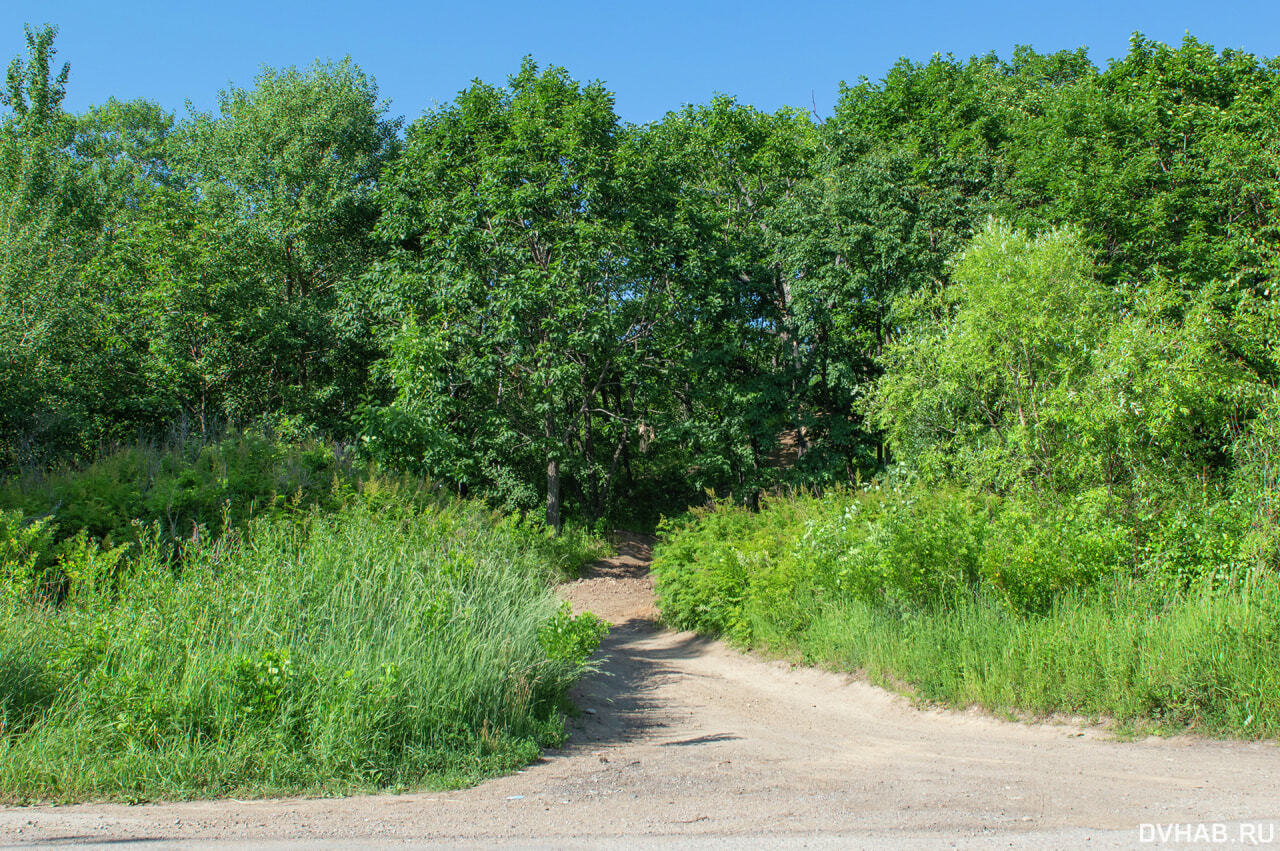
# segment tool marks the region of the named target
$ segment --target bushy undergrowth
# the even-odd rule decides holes
[[[169,544],[214,539],[256,517],[300,518],[313,509],[336,511],[354,502],[397,509],[435,505],[441,497],[440,489],[419,478],[391,474],[358,461],[340,447],[320,442],[294,444],[243,432],[213,443],[166,447],[143,446],[121,449],[82,467],[69,466],[0,480],[0,592],[58,600],[91,575],[97,582],[133,556],[144,537],[162,539]],[[601,541],[578,526],[568,525],[556,541],[531,533],[527,542],[560,576],[574,576],[580,566],[598,555]]]
[[[374,494],[332,512],[258,518],[220,538],[186,542],[174,560],[160,531],[149,533],[107,581],[79,581],[59,604],[11,595],[0,604],[0,791],[6,800],[173,797],[228,794],[333,793],[364,789],[454,785],[526,762],[562,734],[563,696],[601,637],[602,624],[590,616],[574,618],[557,606],[547,580],[554,569],[547,555],[575,558],[577,544],[550,542],[540,531],[496,517],[475,503],[450,502],[400,507]]]
[[[654,567],[662,616],[676,626],[726,635],[734,641],[849,670],[863,670],[880,682],[901,684],[925,699],[1020,713],[1079,713],[1160,729],[1194,727],[1208,732],[1263,737],[1280,735],[1280,688],[1274,675],[1280,660],[1280,579],[1249,541],[1257,519],[1219,496],[1140,513],[1100,492],[1062,499],[984,493],[951,486],[910,486],[772,500],[758,514],[722,503],[668,525]]]
[[[423,480],[379,472],[324,444],[292,445],[245,433],[205,446],[127,449],[84,466],[0,482],[0,799],[24,801],[343,791],[457,784],[525,762],[562,734],[563,697],[603,635],[603,623],[559,608],[549,587],[601,553],[601,541],[574,527],[553,538],[542,527],[494,512],[478,501],[455,500]]]
[[[223,523],[236,522],[289,507],[335,507],[362,477],[348,453],[326,443],[291,444],[244,432],[215,442],[161,447],[145,445],[120,449],[81,467],[71,466],[29,472],[0,481],[0,509],[20,510],[28,517],[46,517],[56,522],[62,537],[84,530],[91,537],[122,543],[136,539],[135,520],[148,526],[157,521],[172,538],[189,538],[199,526],[216,537]]]

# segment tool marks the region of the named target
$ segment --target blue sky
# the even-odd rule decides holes
[[[421,2],[185,2],[142,2],[87,0],[8,0],[0,5],[0,54],[6,61],[23,50],[22,24],[50,22],[59,26],[59,59],[73,64],[67,106],[74,111],[110,97],[146,97],[179,112],[188,98],[199,108],[211,108],[219,88],[250,83],[260,66],[309,65],[314,59],[350,56],[376,78],[394,113],[414,118],[431,105],[448,101],[473,78],[502,82],[528,53],[542,63],[563,65],[578,79],[603,79],[616,94],[619,114],[634,123],[658,119],[668,110],[726,92],[766,110],[793,104],[829,113],[842,80],[881,76],[899,56],[925,60],[936,51],[964,57],[993,50],[1005,57],[1021,42],[1043,51],[1088,46],[1095,63],[1124,54],[1132,31],[1177,44],[1187,31],[1219,47],[1238,47],[1265,56],[1280,55],[1280,2],[1141,0],[1041,2],[1034,0],[981,0],[977,2],[791,2],[663,0],[642,3],[497,1],[481,4]]]

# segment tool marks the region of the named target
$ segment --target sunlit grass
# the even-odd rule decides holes
[[[480,506],[462,501],[399,509],[388,500],[364,500],[335,512],[259,520],[221,540],[187,544],[176,563],[158,542],[135,553],[126,576],[108,589],[85,585],[57,606],[13,597],[0,604],[0,796],[10,801],[288,794],[335,794],[361,790],[454,786],[525,763],[563,734],[564,695],[599,636],[593,623],[566,622],[549,587],[551,578],[584,554],[584,541],[552,542],[539,531],[499,519]],[[581,640],[564,640],[564,632],[583,632]]]
[[[774,500],[759,514],[721,505],[671,525],[655,560],[659,605],[671,624],[724,636],[742,645],[842,670],[863,672],[871,679],[928,701],[1022,717],[1068,714],[1109,720],[1132,731],[1173,732],[1184,730],[1250,738],[1280,738],[1280,577],[1265,566],[1224,566],[1202,559],[1189,563],[1177,549],[1138,550],[1130,530],[1082,510],[1056,509],[1018,498],[999,499],[955,489],[844,494]]]

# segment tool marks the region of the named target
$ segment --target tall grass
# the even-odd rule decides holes
[[[368,496],[332,513],[261,518],[221,538],[183,544],[176,565],[160,532],[143,537],[138,551],[110,582],[81,581],[59,605],[11,595],[0,604],[0,794],[11,801],[301,793],[332,794],[368,789],[454,786],[525,762],[562,735],[563,696],[601,635],[597,621],[572,618],[557,606],[549,588],[555,544],[472,503],[455,502],[409,507]]]
[[[659,605],[668,623],[725,636],[744,645],[866,675],[923,699],[1025,716],[1064,713],[1111,719],[1133,729],[1164,732],[1191,729],[1215,735],[1280,738],[1280,575],[1241,556],[1233,516],[1203,515],[1190,525],[1180,513],[1167,512],[1163,527],[1138,530],[1114,519],[1104,501],[1089,496],[1063,504],[1043,504],[1028,496],[996,496],[953,488],[910,488],[774,500],[757,514],[722,504],[669,525],[655,560]]]
[[[912,614],[896,613],[856,600],[818,607],[799,634],[773,647],[794,651],[811,663],[866,673],[875,683],[907,689],[916,697],[960,707],[977,706],[1017,716],[1071,715],[1114,720],[1137,732],[1176,732],[1189,729],[1207,734],[1253,738],[1280,738],[1280,581],[1270,575],[1229,590],[1194,589],[1163,600],[1149,588],[1118,586],[1097,593],[1070,596],[1045,615],[1020,617],[990,598],[969,599],[953,607]]]

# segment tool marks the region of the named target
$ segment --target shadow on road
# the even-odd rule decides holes
[[[677,663],[703,654],[711,641],[691,633],[674,633],[664,629],[646,613],[615,622],[593,659],[598,669],[582,679],[570,693],[582,714],[570,722],[570,739],[559,753],[564,756],[610,744],[660,738],[662,729],[686,718],[673,717],[671,709],[655,697],[657,690],[681,677],[695,676]],[[586,609],[600,611],[592,605],[604,599],[616,606],[622,597],[623,608],[652,610],[652,585],[647,581],[655,538],[623,531],[615,533],[616,555],[586,567],[577,585],[586,592],[576,600]],[[682,745],[708,744],[724,738],[706,737],[661,744]],[[603,598],[591,599],[597,594],[605,594]]]
[[[654,620],[637,618],[615,625],[602,643],[596,657],[599,670],[585,677],[573,690],[572,697],[584,714],[570,724],[571,736],[563,751],[568,752],[581,747],[594,748],[604,744],[636,741],[670,725],[674,720],[664,706],[654,698],[654,691],[678,677],[687,676],[671,663],[677,660],[692,658],[703,652],[708,640],[693,634],[667,635],[670,640],[658,642],[652,640],[664,631]]]

